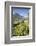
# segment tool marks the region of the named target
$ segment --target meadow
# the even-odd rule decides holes
[[[13,24],[11,35],[12,36],[24,36],[29,35],[29,24],[28,20],[23,20],[22,22],[18,22],[16,20],[17,23],[18,24],[14,23],[16,24]]]

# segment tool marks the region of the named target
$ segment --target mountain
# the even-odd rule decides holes
[[[18,13],[14,13],[16,14],[13,14],[12,18],[13,16],[13,23],[17,23],[20,22],[25,19],[26,20],[29,18],[26,16],[24,17],[18,14]]]
[[[23,17],[17,13],[16,13],[14,14],[13,15],[13,21],[16,20],[18,21],[19,20],[23,19]]]

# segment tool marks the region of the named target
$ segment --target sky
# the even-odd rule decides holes
[[[19,7],[13,7],[13,14],[17,13],[22,16],[27,16],[30,9],[31,8],[27,8]]]

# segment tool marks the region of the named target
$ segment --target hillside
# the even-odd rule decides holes
[[[28,20],[28,16],[26,17],[22,16],[17,13],[16,12],[13,16],[13,22],[14,24],[20,22],[25,21],[23,20]]]

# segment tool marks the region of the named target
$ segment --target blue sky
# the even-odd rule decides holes
[[[21,8],[13,7],[13,14],[17,13],[22,16],[27,16],[30,8]]]

